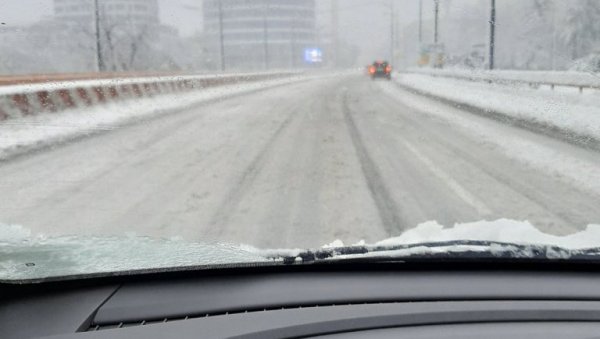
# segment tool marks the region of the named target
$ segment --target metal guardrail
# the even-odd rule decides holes
[[[505,71],[501,70],[495,71],[473,70],[445,70],[423,69],[409,69],[403,72],[406,73],[421,74],[425,75],[463,80],[505,84],[525,84],[531,87],[547,86],[553,89],[556,87],[569,87],[578,88],[581,94],[584,89],[589,89],[600,90],[600,74],[578,72],[562,71]]]

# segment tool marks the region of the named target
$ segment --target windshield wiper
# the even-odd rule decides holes
[[[316,250],[306,250],[295,254],[271,252],[265,257],[275,260],[282,260],[284,264],[306,264],[330,261],[404,261],[412,259],[528,259],[555,260],[595,260],[600,253],[600,248],[590,248],[573,250],[551,245],[519,244],[495,241],[463,240],[417,243],[385,246],[381,245],[361,245],[320,249]]]

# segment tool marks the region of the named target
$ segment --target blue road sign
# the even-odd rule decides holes
[[[317,63],[321,63],[323,60],[323,54],[321,49],[317,48],[306,48],[304,52],[304,58],[305,62],[312,64]]]

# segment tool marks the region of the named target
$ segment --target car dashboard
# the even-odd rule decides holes
[[[315,267],[310,268],[250,269],[149,276],[119,277],[98,280],[61,282],[28,286],[3,286],[0,310],[0,338],[102,339],[107,338],[450,338],[600,338],[600,274],[592,271],[484,269],[397,269],[392,266],[363,268]]]

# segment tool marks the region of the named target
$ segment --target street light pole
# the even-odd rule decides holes
[[[395,52],[394,54],[395,46],[395,15],[394,10],[395,12],[394,0],[390,0],[390,53],[390,61],[392,65],[395,65],[394,60]]]
[[[419,27],[418,31],[419,35],[419,45],[423,44],[422,43],[422,15],[423,5],[422,0],[419,0]]]
[[[495,0],[491,0],[491,4],[490,27],[490,33],[489,56],[489,69],[492,70],[494,69],[495,55],[495,37],[496,15],[496,7]]]
[[[339,16],[338,18],[339,13],[338,0],[332,0],[331,7],[332,28],[333,50],[333,55],[332,59],[334,68],[337,68],[339,65],[339,26],[338,28],[339,22]]]
[[[434,5],[435,3],[434,10],[435,14],[434,25],[434,44],[438,44],[438,31],[439,11],[439,0],[434,0]]]
[[[98,0],[94,0],[94,12],[95,28],[96,50],[97,67],[99,72],[105,71],[105,64],[103,56],[101,43],[100,20],[100,12],[99,7]]]
[[[263,20],[263,33],[264,65],[266,70],[270,69],[269,68],[269,50],[268,29],[268,24],[267,19],[268,21],[268,15],[269,7],[268,3],[265,3],[264,13]]]
[[[296,21],[296,17],[297,16],[293,15],[292,20],[292,29],[290,43],[290,61],[292,69],[296,69]]]
[[[217,0],[218,4],[219,18],[219,30],[220,52],[220,65],[221,71],[225,71],[225,56],[224,43],[223,22],[223,15],[222,0]]]
[[[551,61],[551,68],[553,71],[556,70],[556,48],[557,44],[556,23],[556,3],[552,3],[552,43],[551,50],[552,48]]]

